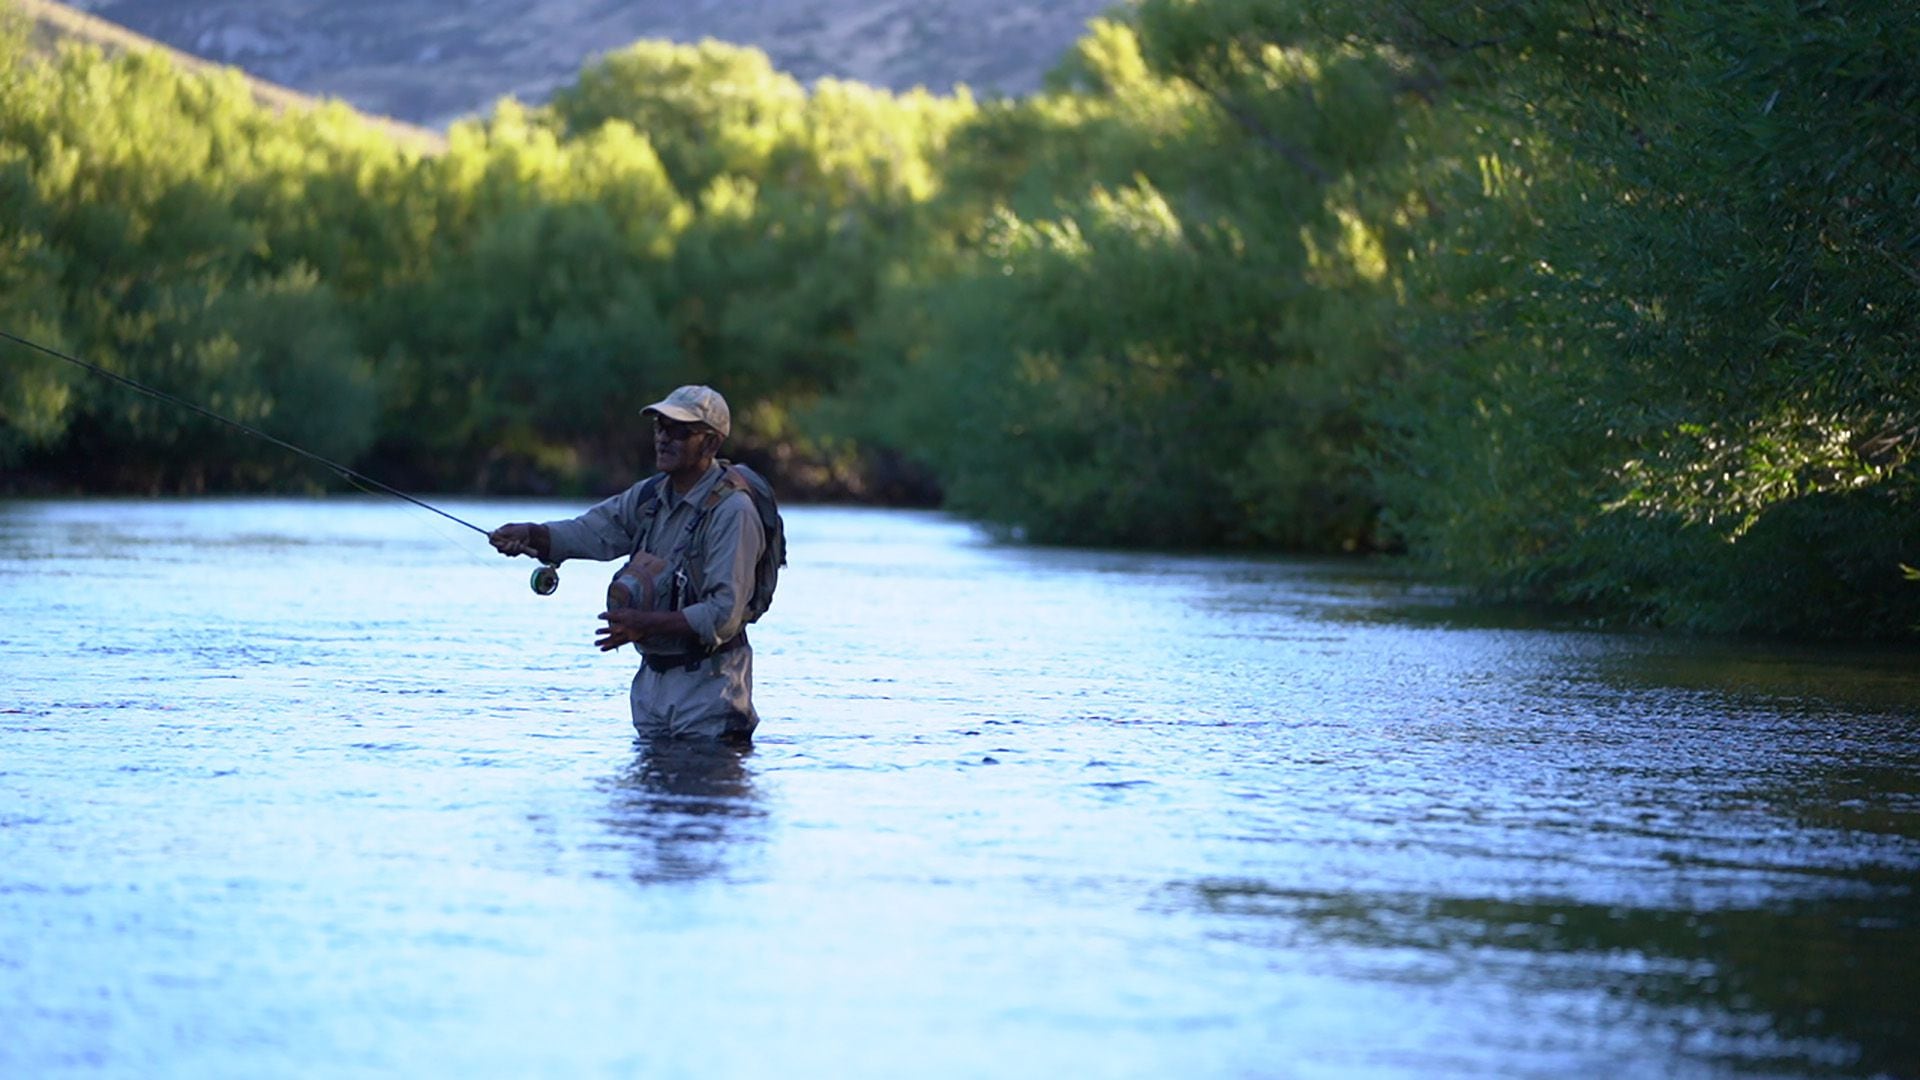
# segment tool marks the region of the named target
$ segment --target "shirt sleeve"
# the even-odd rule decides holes
[[[707,648],[714,648],[737,635],[742,629],[755,583],[755,568],[765,545],[765,531],[751,497],[745,491],[735,491],[712,510],[707,524],[700,578],[702,588],[695,602],[682,609],[693,632]]]
[[[549,558],[555,563],[569,559],[609,560],[631,556],[637,541],[638,511],[646,482],[642,481],[623,492],[605,500],[572,519],[545,523],[549,533]]]

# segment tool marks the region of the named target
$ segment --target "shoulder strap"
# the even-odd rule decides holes
[[[641,482],[644,488],[640,497],[641,503],[633,543],[633,549],[629,554],[630,558],[642,549],[654,518],[658,511],[661,486],[666,480],[666,473],[660,472]]]
[[[710,512],[735,491],[744,491],[751,495],[749,484],[731,463],[721,461],[722,475],[706,499],[704,509]]]
[[[704,537],[704,530],[712,511],[736,490],[750,491],[745,482],[730,463],[723,460],[719,463],[722,469],[722,475],[715,483],[713,488],[700,504],[695,516],[688,524],[683,541],[668,558],[669,562],[677,562],[680,554],[688,550],[696,539]]]

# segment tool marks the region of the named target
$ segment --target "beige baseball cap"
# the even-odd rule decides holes
[[[701,385],[688,385],[677,388],[662,400],[643,408],[642,415],[658,414],[679,422],[704,424],[724,437],[730,435],[730,410],[723,396],[712,388]]]

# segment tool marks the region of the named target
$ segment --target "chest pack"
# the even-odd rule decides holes
[[[777,585],[779,570],[787,564],[784,525],[772,487],[766,479],[748,467],[722,460],[722,476],[704,500],[688,530],[688,555],[704,542],[703,530],[710,512],[736,491],[745,491],[753,504],[765,533],[765,543],[755,566],[753,587],[747,602],[745,621],[751,623],[758,620],[770,607]],[[661,490],[667,479],[663,473],[649,479],[642,498],[643,510],[636,530],[641,543],[650,531],[661,504]]]

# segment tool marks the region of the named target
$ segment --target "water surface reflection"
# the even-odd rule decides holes
[[[605,826],[631,858],[631,876],[638,883],[683,882],[706,878],[734,879],[742,875],[755,845],[764,841],[765,812],[756,794],[749,761],[752,749],[665,736],[636,740],[637,756],[623,772],[605,783],[610,798]]]
[[[778,606],[755,630],[761,727],[753,751],[631,738],[625,697],[632,661],[592,649],[597,575],[571,572],[555,597],[532,598],[522,568],[462,547],[386,501],[22,502],[0,511],[0,1074],[1017,1077],[1920,1075],[1908,964],[1920,951],[1920,662],[1910,653],[1685,641],[1483,612],[1364,564],[1007,548],[941,515],[795,507]],[[547,519],[578,507],[449,503],[472,521]]]
[[[1912,961],[1920,952],[1920,904],[1910,891],[1894,906],[1857,889],[1755,908],[1696,910],[1576,902],[1327,892],[1276,887],[1257,881],[1214,880],[1171,887],[1171,904],[1193,904],[1228,921],[1217,934],[1237,944],[1283,951],[1332,946],[1344,977],[1440,987],[1494,979],[1521,994],[1571,1007],[1576,999],[1591,1020],[1594,989],[1603,993],[1618,1022],[1669,1041],[1674,1055],[1706,1060],[1749,1074],[1821,1075],[1842,1072],[1881,1076],[1920,1076],[1920,1046],[1915,1043]]]

